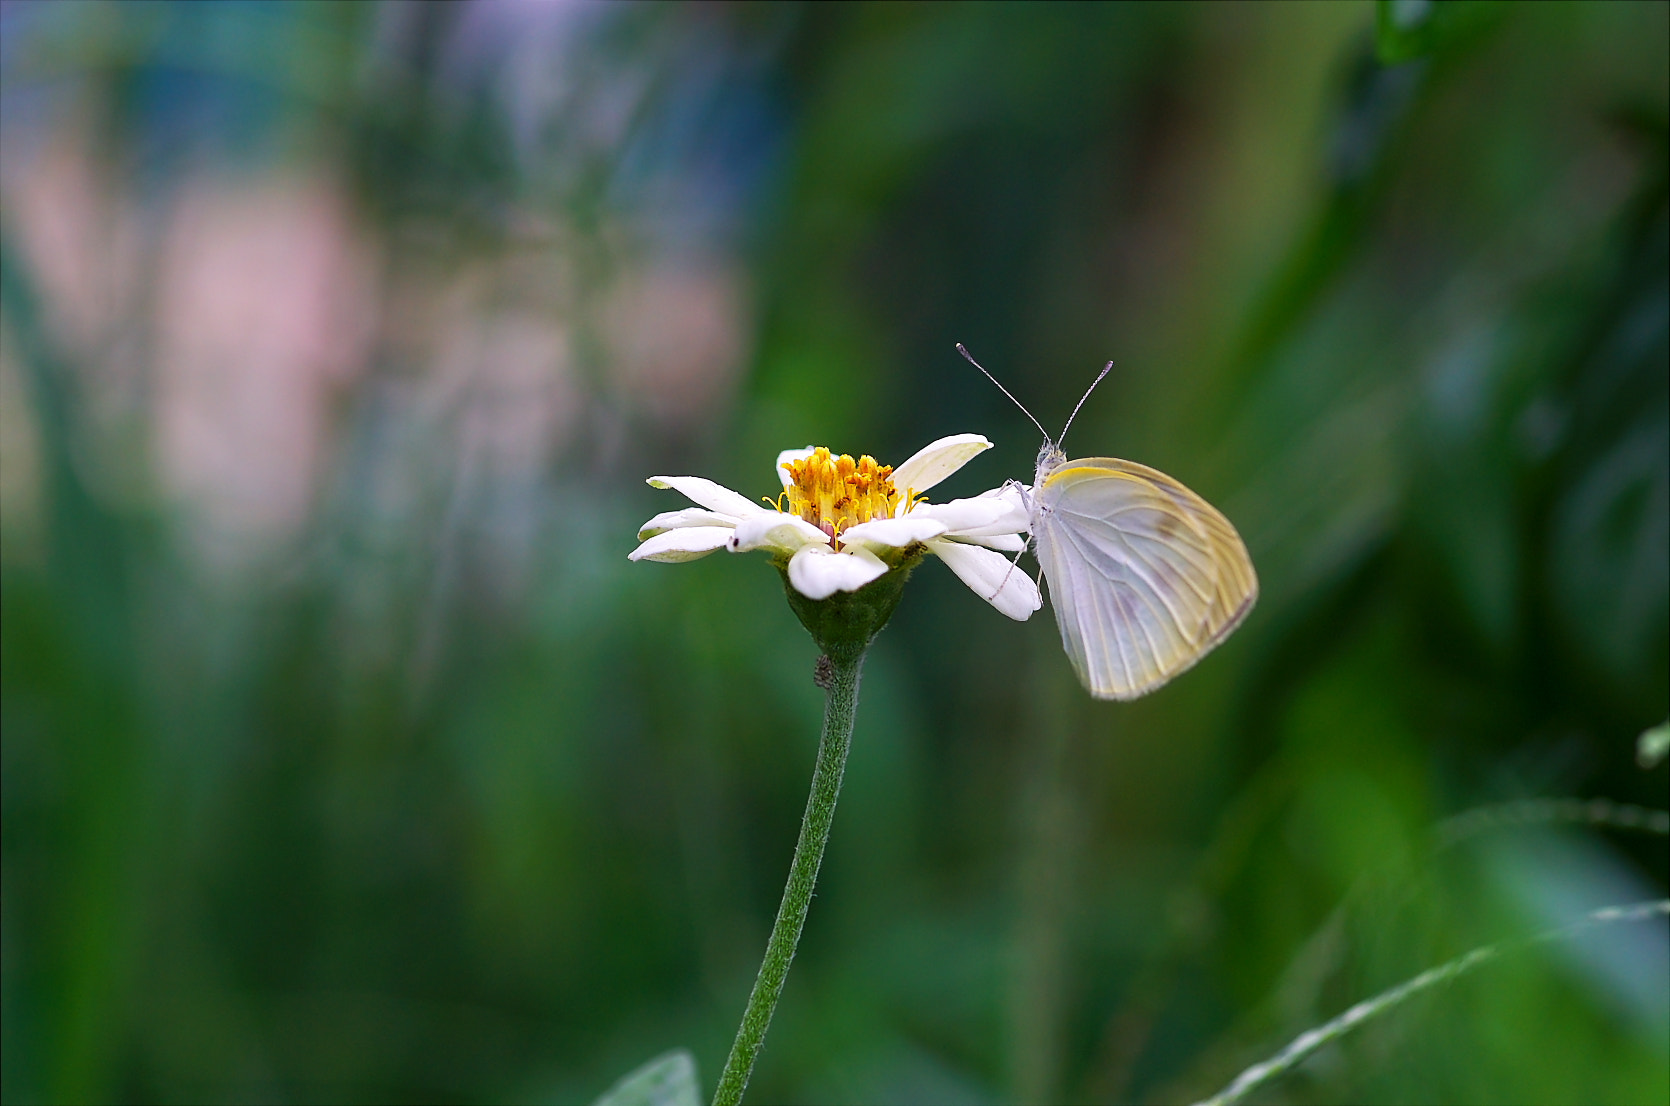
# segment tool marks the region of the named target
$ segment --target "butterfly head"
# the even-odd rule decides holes
[[[1040,448],[1037,458],[1036,467],[1035,484],[1041,483],[1047,475],[1065,463],[1067,459],[1065,452],[1058,444],[1046,438]]]

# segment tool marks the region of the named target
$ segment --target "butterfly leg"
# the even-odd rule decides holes
[[[1022,549],[1016,552],[1003,579],[988,600],[993,599],[1002,592],[1022,555],[1032,546],[1032,536],[1029,530]],[[1011,479],[1005,481],[1004,488],[1014,487],[1030,517],[1032,509],[1030,496],[1027,487],[1019,481]],[[1042,569],[1040,565],[1039,578],[1041,579]]]

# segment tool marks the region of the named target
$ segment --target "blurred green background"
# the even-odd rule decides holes
[[[1633,739],[1667,714],[1670,457],[1666,4],[1399,3],[1132,5],[6,4],[0,11],[0,507],[3,691],[3,1091],[5,1101],[587,1101],[652,1054],[687,1045],[712,1086],[759,960],[804,804],[821,708],[810,646],[763,557],[629,565],[637,525],[684,502],[643,478],[688,472],[765,495],[776,451],[813,442],[895,463],[938,435],[979,431],[998,443],[937,491],[943,499],[1030,477],[1037,432],[952,350],[960,339],[1051,427],[1109,357],[1118,365],[1078,418],[1069,449],[1159,466],[1219,505],[1247,538],[1264,590],[1246,626],[1195,670],[1137,704],[1093,703],[1074,682],[1048,614],[1012,624],[930,560],[870,656],[845,790],[810,923],[750,1091],[756,1103],[1170,1102],[1210,1092],[1311,1024],[1472,945],[1565,923],[1594,906],[1665,896],[1664,837],[1570,820],[1445,822],[1472,807],[1545,795],[1666,806],[1666,766],[1638,767]],[[1670,1102],[1670,937],[1659,923],[1623,926],[1491,966],[1380,1019],[1254,1097],[1266,1102]]]

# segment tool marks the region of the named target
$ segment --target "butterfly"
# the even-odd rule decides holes
[[[1109,361],[1078,403],[1059,437],[1052,440],[1035,418],[958,343],[957,350],[1006,394],[1045,435],[1031,489],[1020,488],[1029,513],[1032,544],[1042,569],[1065,651],[1081,683],[1096,698],[1126,700],[1151,692],[1196,663],[1242,623],[1258,596],[1257,576],[1242,539],[1224,515],[1174,478],[1139,463],[1108,457],[1069,459],[1060,444],[1083,402],[1113,366]]]

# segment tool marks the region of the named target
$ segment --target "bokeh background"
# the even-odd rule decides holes
[[[810,923],[750,1093],[764,1103],[1171,1102],[1204,1093],[1350,1003],[1474,945],[1559,925],[1596,906],[1665,896],[1665,839],[1600,818],[1455,816],[1535,796],[1666,806],[1666,767],[1636,764],[1635,736],[1667,715],[1670,472],[1666,169],[1666,4],[1500,4],[772,5],[529,3],[9,3],[0,9],[0,536],[3,540],[3,1088],[5,1101],[586,1102],[655,1053],[688,1046],[712,1087],[764,945],[806,794],[821,707],[810,646],[763,557],[628,564],[638,524],[683,502],[643,478],[686,472],[766,495],[777,451],[814,442],[896,463],[936,436],[974,430],[998,443],[938,491],[965,496],[1030,473],[1038,433],[952,350],[960,339],[1053,427],[1107,358],[1118,364],[1079,417],[1069,448],[1157,465],[1217,503],[1244,533],[1264,589],[1245,627],[1187,676],[1136,704],[1093,703],[1072,678],[1049,614],[1012,624],[929,560],[870,656],[848,777]],[[1380,1019],[1257,1096],[1268,1102],[1664,1102],[1670,1099],[1670,936],[1638,923],[1500,962]]]

